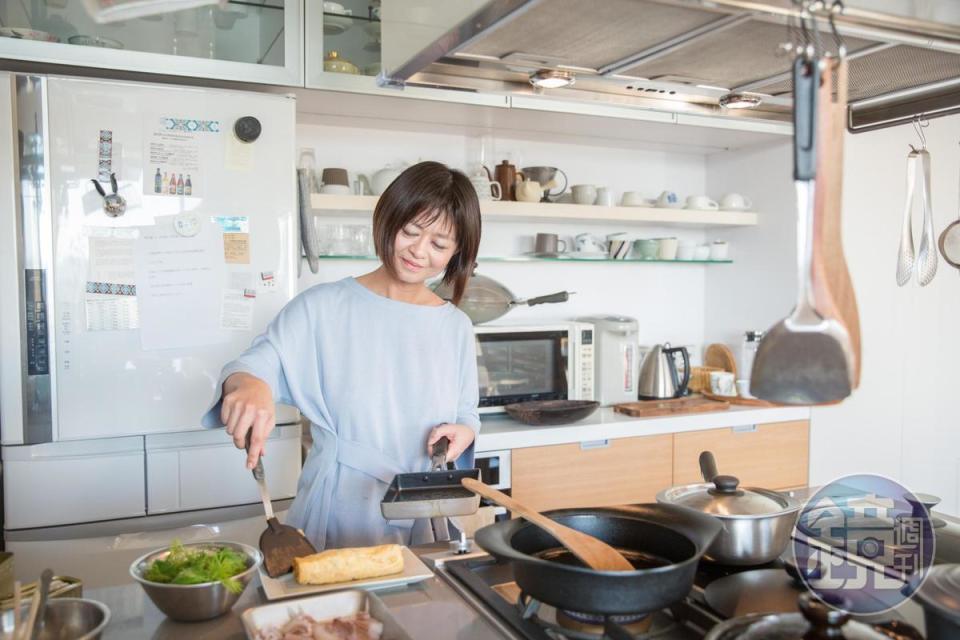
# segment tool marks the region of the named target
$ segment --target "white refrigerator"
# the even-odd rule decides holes
[[[0,72],[0,456],[2,460],[4,543],[16,556],[17,572],[29,577],[32,560],[56,559],[66,543],[102,564],[104,553],[123,550],[124,559],[165,542],[173,529],[186,538],[224,536],[232,520],[249,519],[251,532],[261,528],[258,488],[223,429],[205,430],[199,421],[211,400],[221,367],[243,350],[295,293],[299,251],[295,159],[295,102],[290,96]],[[265,462],[270,492],[276,501],[294,496],[301,461],[299,416],[292,408],[281,408]],[[84,566],[54,566],[59,573],[83,571]]]

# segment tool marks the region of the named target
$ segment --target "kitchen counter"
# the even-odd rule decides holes
[[[782,407],[762,408],[732,405],[727,411],[685,414],[644,418],[636,418],[617,413],[611,408],[604,407],[585,419],[574,423],[556,426],[530,426],[514,420],[505,414],[486,414],[481,416],[482,424],[476,447],[477,452],[593,441],[598,440],[694,431],[710,429],[802,420],[807,420],[811,417],[809,407]]]
[[[247,608],[269,603],[260,590],[259,580],[255,580],[245,591],[232,610],[220,618],[196,623],[178,623],[170,620],[157,609],[138,584],[131,582],[123,585],[85,590],[83,596],[105,603],[111,612],[111,620],[102,637],[106,640],[139,640],[143,639],[164,640],[242,640],[246,637],[240,617]],[[414,638],[468,638],[472,640],[493,640],[503,638],[503,634],[488,622],[440,578],[434,578],[406,587],[375,592],[385,603],[401,625]],[[416,549],[419,554],[436,549],[430,546]],[[294,607],[297,600],[292,599],[284,601]]]

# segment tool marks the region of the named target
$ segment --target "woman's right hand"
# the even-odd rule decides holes
[[[223,396],[221,408],[221,421],[226,427],[227,433],[232,436],[235,446],[240,449],[245,449],[247,433],[251,433],[246,465],[249,470],[254,468],[259,457],[264,454],[265,441],[275,425],[275,408],[270,387],[265,381],[246,373],[236,373],[229,376],[223,383]]]

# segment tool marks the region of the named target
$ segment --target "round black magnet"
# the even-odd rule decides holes
[[[249,143],[257,140],[261,133],[262,129],[261,123],[256,117],[250,116],[245,116],[238,119],[234,125],[234,133],[242,142]]]

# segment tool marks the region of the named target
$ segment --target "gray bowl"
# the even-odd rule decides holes
[[[215,618],[228,612],[238,600],[243,590],[238,593],[232,593],[219,582],[211,582],[192,585],[185,585],[161,583],[146,580],[143,576],[149,565],[155,560],[164,558],[170,553],[170,548],[166,547],[143,555],[133,562],[130,568],[130,575],[139,583],[156,606],[169,618],[179,621],[200,621]],[[188,549],[216,549],[226,547],[244,554],[247,560],[247,569],[233,577],[246,588],[262,561],[262,555],[259,550],[245,544],[233,542],[201,542],[182,545]]]
[[[52,598],[48,600],[44,616],[43,628],[34,640],[58,640],[64,638],[75,640],[97,640],[111,619],[109,609],[101,603],[93,600],[74,598]],[[14,610],[4,611],[0,620],[4,636],[12,632],[14,625]],[[21,605],[21,620],[24,620],[30,607],[29,603]]]

